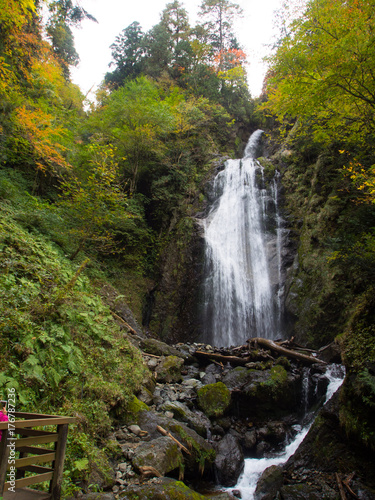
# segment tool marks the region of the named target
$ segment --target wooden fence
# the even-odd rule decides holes
[[[19,412],[14,412],[15,422],[0,422],[0,430],[2,430],[2,437],[0,443],[0,499],[9,500],[59,500],[61,495],[61,487],[69,422],[74,423],[76,418],[51,415],[47,415]],[[47,481],[50,483],[48,492],[39,491],[27,487]],[[40,430],[47,426],[53,426],[54,430]],[[52,447],[42,447],[48,443],[53,443]]]

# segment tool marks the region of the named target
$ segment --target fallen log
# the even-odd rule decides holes
[[[180,449],[186,453],[186,454],[191,455],[190,451],[181,443],[175,438],[173,437],[171,433],[167,431],[163,428],[161,426],[157,425],[157,427],[156,427],[159,432],[165,436],[169,437],[177,444]]]
[[[125,320],[115,313],[116,312],[111,311],[112,316],[123,324],[129,330],[131,334],[135,335],[139,335],[138,334]]]
[[[277,344],[271,340],[258,337],[254,338],[248,339],[248,343],[258,345],[266,348],[277,353],[285,356],[290,358],[298,360],[305,364],[309,365],[317,363],[321,364],[326,365],[327,363],[315,357],[306,355],[299,352],[293,351],[295,350],[288,349]]]
[[[356,473],[353,472],[343,480],[342,479],[342,484],[345,486],[349,493],[355,500],[359,500],[359,498],[351,488],[350,485],[350,483]]]
[[[340,499],[343,500],[347,500],[347,498],[344,489],[341,479],[338,474],[339,473],[335,473],[336,480],[338,487],[340,495]]]
[[[142,477],[142,479],[153,477],[162,477],[162,475],[158,470],[151,466],[140,466],[139,469],[139,471]]]
[[[221,354],[202,351],[195,351],[194,355],[198,357],[207,359],[215,362],[224,363],[229,363],[233,365],[239,366],[243,366],[250,361],[252,361],[250,357],[243,358],[235,356],[229,355],[225,355]]]

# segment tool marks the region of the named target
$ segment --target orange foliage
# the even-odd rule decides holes
[[[65,171],[71,167],[62,155],[63,146],[59,144],[64,134],[64,129],[60,126],[53,125],[54,117],[39,108],[29,109],[24,105],[16,110],[16,124],[20,134],[29,144],[37,168],[43,172],[49,171],[58,175]]]
[[[217,72],[219,71],[223,71],[231,69],[235,67],[244,65],[246,62],[246,56],[245,52],[239,49],[223,49],[217,53],[214,59],[214,66]]]

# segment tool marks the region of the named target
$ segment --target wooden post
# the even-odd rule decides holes
[[[55,450],[56,454],[56,458],[51,467],[54,469],[53,477],[50,484],[50,488],[51,500],[60,500],[61,492],[61,487],[63,475],[63,470],[66,447],[68,430],[68,424],[62,424],[57,426],[58,439]]]
[[[4,492],[4,485],[6,481],[7,470],[9,450],[8,446],[8,430],[6,429],[2,431],[2,435],[0,443],[0,496],[2,496]]]

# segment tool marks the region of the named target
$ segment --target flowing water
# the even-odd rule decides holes
[[[258,130],[250,137],[242,160],[227,160],[224,170],[218,173],[213,184],[212,208],[204,222],[205,254],[204,309],[204,332],[203,341],[218,346],[242,345],[248,338],[257,336],[272,339],[283,337],[284,291],[283,250],[285,233],[284,222],[279,212],[279,173],[275,173],[273,179],[265,179],[263,168],[256,159],[262,131]],[[310,422],[295,429],[296,435],[292,442],[288,443],[283,451],[270,458],[246,459],[243,473],[234,489],[241,491],[242,499],[253,500],[258,478],[267,467],[283,463],[295,452],[310,428],[313,416],[308,414],[310,393],[319,390],[311,386],[314,382],[310,376],[310,369],[306,368],[304,374],[301,408],[306,415],[304,421]],[[343,382],[343,368],[333,365],[326,373],[329,383],[326,395],[326,402]]]
[[[281,264],[282,220],[278,212],[278,175],[265,187],[263,169],[255,158],[262,132],[258,130],[250,137],[242,160],[227,160],[224,168],[215,178],[213,188],[215,202],[204,224],[205,245],[206,245],[204,296],[204,341],[219,346],[239,345],[245,342],[248,338],[258,336],[272,339],[281,336],[282,307]]]
[[[244,500],[253,500],[258,480],[265,469],[273,465],[279,465],[287,461],[295,452],[302,442],[311,426],[312,422],[309,422],[308,424],[300,428],[292,442],[286,446],[284,452],[278,454],[270,458],[255,459],[251,458],[245,460],[244,470],[237,484],[234,488],[230,488],[230,491],[234,489],[241,491],[241,498]],[[331,365],[327,370],[326,375],[329,381],[324,403],[328,401],[341,385],[344,378],[344,368],[340,365]]]

